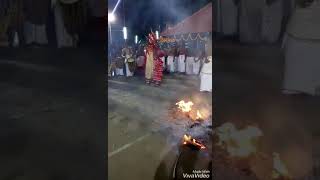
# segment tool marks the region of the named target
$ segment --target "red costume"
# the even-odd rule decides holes
[[[156,83],[160,85],[161,81],[162,81],[163,73],[163,61],[161,59],[165,54],[162,50],[158,49],[157,48],[156,53],[155,63],[153,79]]]

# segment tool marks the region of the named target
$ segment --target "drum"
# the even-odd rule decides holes
[[[135,62],[134,58],[131,57],[127,59],[128,64],[130,61],[130,63]]]
[[[128,59],[128,64],[130,72],[134,72],[136,68],[136,62],[132,61],[134,62],[129,62],[129,61]]]

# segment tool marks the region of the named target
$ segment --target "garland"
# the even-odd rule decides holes
[[[174,39],[177,41],[182,41],[180,40],[186,41],[191,40],[193,41],[199,39],[203,41],[206,41],[207,39],[205,35],[203,37],[199,34],[201,33],[196,33],[198,34],[194,37],[196,38],[192,38],[192,36],[190,32],[189,34],[183,35],[174,35]]]

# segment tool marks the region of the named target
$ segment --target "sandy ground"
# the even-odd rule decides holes
[[[196,76],[177,75],[166,75],[161,87],[146,86],[142,77],[130,77],[132,78],[118,77],[112,78],[108,80],[108,173],[109,171],[108,179],[116,180],[119,179],[144,180],[157,179],[168,179],[171,172],[173,164],[175,160],[178,146],[181,142],[181,135],[184,131],[183,127],[175,126],[167,120],[170,118],[168,109],[179,100],[183,99],[187,100],[189,99],[197,103],[203,103],[208,105],[208,109],[211,109],[212,103],[211,93],[201,93],[198,91],[199,87],[199,78]]]

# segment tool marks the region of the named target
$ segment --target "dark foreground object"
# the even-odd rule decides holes
[[[0,180],[99,180],[105,178],[105,169],[104,155],[106,151],[106,122],[105,115],[106,99],[103,49],[64,49],[34,48],[24,49],[0,49],[0,108]]]

